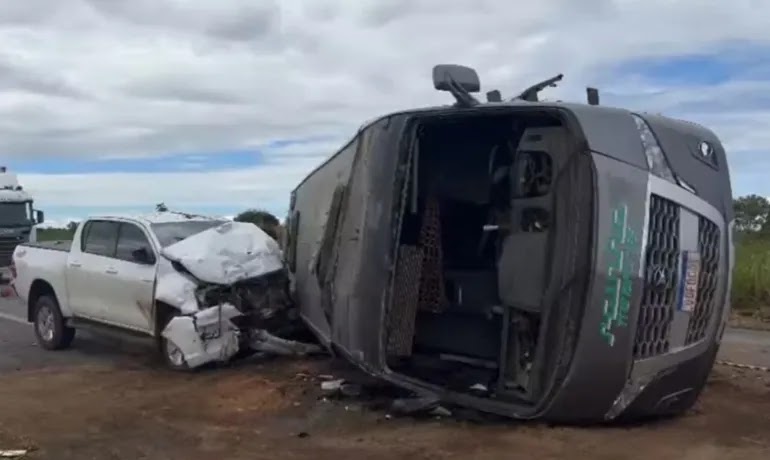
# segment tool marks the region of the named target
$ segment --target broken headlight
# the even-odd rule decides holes
[[[678,185],[678,183],[661,147],[660,146],[654,134],[646,121],[636,114],[632,114],[637,128],[639,132],[641,141],[644,149],[648,166],[651,172],[657,176]]]

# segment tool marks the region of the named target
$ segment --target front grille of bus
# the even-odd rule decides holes
[[[678,263],[680,252],[680,208],[676,203],[656,195],[651,195],[649,207],[649,217],[647,243],[645,256],[644,287],[637,325],[634,349],[634,359],[642,359],[666,353],[670,347],[669,337],[676,299],[676,286],[678,286]],[[656,285],[655,278],[660,271],[667,275],[665,285]]]
[[[639,311],[633,351],[634,359],[638,360],[663,355],[671,351],[672,329],[680,294],[678,290],[681,281],[682,231],[687,231],[680,226],[682,209],[679,204],[652,193],[650,197],[642,298]],[[717,225],[705,217],[698,215],[698,250],[701,262],[696,303],[687,323],[686,330],[676,331],[681,338],[684,333],[684,342],[676,346],[689,346],[697,343],[705,338],[708,327],[717,311],[717,291],[720,248],[720,231]]]
[[[716,224],[700,216],[698,228],[698,244],[701,257],[701,266],[698,284],[698,296],[688,328],[685,345],[689,345],[698,342],[704,338],[709,324],[716,310],[716,295],[718,276],[720,231]]]

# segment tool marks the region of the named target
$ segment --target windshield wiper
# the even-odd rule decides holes
[[[527,88],[521,93],[517,96],[511,100],[523,100],[531,102],[538,102],[538,94],[543,90],[548,87],[557,87],[556,83],[563,79],[563,74],[559,74],[551,78],[540,82]]]

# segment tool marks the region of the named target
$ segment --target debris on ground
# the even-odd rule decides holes
[[[362,388],[360,385],[353,383],[343,383],[339,389],[341,394],[346,397],[353,398],[358,397],[362,395]]]
[[[327,395],[331,395],[337,393],[343,385],[344,381],[343,379],[333,380],[323,381],[321,384],[321,390]]]
[[[339,396],[350,398],[357,398],[362,396],[363,390],[361,385],[354,383],[348,382],[343,379],[336,379],[334,380],[330,380],[322,381],[320,386],[323,393],[326,397]]]
[[[446,406],[452,413],[451,422],[420,423],[390,412],[391,400],[410,395],[403,389],[365,383],[352,372],[327,368],[337,365],[331,360],[277,360],[258,371],[246,365],[219,372],[201,372],[193,378],[158,371],[151,362],[141,366],[114,365],[132,362],[137,358],[116,353],[117,357],[84,366],[76,362],[67,366],[6,372],[0,383],[0,449],[28,449],[26,456],[2,460],[24,460],[49,457],[64,460],[112,458],[180,458],[198,460],[249,458],[268,448],[273,458],[328,460],[347,458],[379,459],[433,457],[501,459],[515,457],[517,452],[540,449],[537,457],[543,460],[567,458],[571,460],[671,458],[674,450],[683,458],[768,460],[766,443],[770,425],[770,392],[747,369],[745,378],[729,379],[730,368],[716,367],[711,385],[704,390],[700,413],[639,427],[617,428],[552,427],[540,423],[520,425],[501,418],[475,428],[474,414],[455,406]],[[321,373],[362,385],[362,399],[333,399],[319,404]],[[84,351],[114,350],[110,342],[82,342]],[[75,388],[81,388],[65,398],[50,388]],[[370,398],[382,398],[383,404],[372,414]],[[99,430],[96,435],[83,429],[84,425]],[[359,405],[363,411],[343,409]],[[301,408],[292,405],[301,400]]]
[[[393,400],[391,407],[392,412],[399,415],[415,415],[421,413],[427,413],[436,408],[439,403],[439,398],[430,396],[428,397],[422,396],[424,397],[400,398]]]
[[[24,456],[28,453],[28,450],[18,449],[20,450],[0,450],[0,458],[8,458],[13,459],[20,458]]]

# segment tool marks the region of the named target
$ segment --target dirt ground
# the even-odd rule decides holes
[[[718,366],[697,408],[685,416],[632,427],[554,428],[540,424],[460,421],[453,419],[418,419],[390,417],[384,409],[363,408],[359,400],[328,401],[321,397],[317,376],[331,372],[327,360],[244,363],[224,369],[206,370],[189,375],[168,372],[153,363],[138,362],[132,367],[96,364],[16,371],[0,376],[0,449],[29,448],[33,459],[261,459],[341,459],[345,458],[476,459],[643,459],[770,459],[770,374]]]
[[[729,322],[731,327],[759,330],[770,331],[770,307],[765,306],[747,310],[733,310]]]

